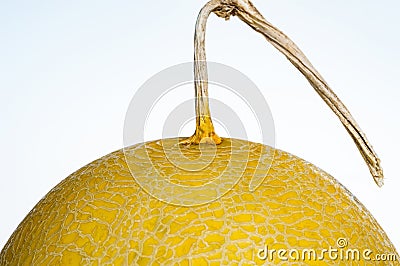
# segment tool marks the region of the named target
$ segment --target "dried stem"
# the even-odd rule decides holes
[[[196,110],[196,129],[194,134],[188,139],[180,143],[184,144],[198,144],[202,142],[220,144],[222,140],[214,131],[214,129],[209,108],[208,89],[208,78],[205,45],[205,41],[206,23],[209,16],[220,4],[215,1],[212,1],[205,5],[201,10],[198,16],[196,23],[194,42],[194,48],[195,52],[194,57],[194,73],[196,100],[195,106]]]
[[[383,172],[380,166],[380,161],[366,137],[346,107],[332,90],[324,79],[312,65],[304,54],[291,39],[265,19],[249,0],[212,0],[204,6],[199,15],[196,26],[195,41],[195,59],[194,63],[196,99],[196,113],[198,120],[196,131],[198,133],[199,121],[205,121],[209,124],[212,131],[211,135],[215,135],[211,120],[208,104],[207,79],[207,74],[205,50],[204,44],[205,28],[206,21],[210,13],[214,12],[217,16],[222,17],[228,20],[231,15],[238,17],[256,31],[260,33],[277,49],[301,72],[324,101],[338,117],[354,141],[369,168],[374,180],[378,186],[383,186]]]

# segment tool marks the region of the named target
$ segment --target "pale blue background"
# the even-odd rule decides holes
[[[0,248],[4,244],[21,220],[47,192],[69,174],[95,159],[122,147],[122,129],[126,109],[135,90],[153,74],[172,65],[192,60],[194,23],[198,12],[206,1],[182,0],[160,1],[65,1],[0,1],[0,145],[1,149],[0,206]],[[262,90],[272,110],[276,126],[277,147],[297,155],[315,164],[339,179],[373,214],[400,251],[399,211],[400,196],[399,155],[400,147],[399,102],[400,52],[398,1],[281,1],[254,0],[254,3],[266,18],[285,32],[295,41],[348,107],[366,134],[381,158],[386,177],[386,185],[381,189],[377,188],[354,144],[338,120],[297,70],[259,35],[234,18],[227,22],[212,16],[208,25],[207,45],[208,59],[234,67],[250,77]]]

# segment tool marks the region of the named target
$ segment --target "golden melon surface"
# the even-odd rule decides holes
[[[349,243],[344,249],[372,250],[371,258],[377,253],[397,255],[394,247],[374,218],[357,199],[332,177],[312,164],[285,152],[251,142],[249,155],[240,148],[248,141],[224,139],[223,143],[217,146],[216,157],[208,167],[195,172],[180,169],[169,162],[160,147],[160,142],[154,141],[143,145],[151,150],[150,157],[160,171],[170,178],[170,182],[178,184],[203,184],[218,177],[219,171],[226,168],[230,153],[235,153],[249,160],[243,175],[227,193],[212,202],[195,206],[177,206],[160,201],[143,190],[132,176],[129,170],[123,150],[111,153],[87,165],[66,178],[50,191],[31,211],[18,227],[0,253],[0,265],[265,265],[269,264],[288,265],[399,265],[399,262],[332,260],[326,254],[324,260],[296,260],[282,261],[276,256],[272,259],[261,260],[257,255],[260,248],[292,250],[315,249],[318,255],[322,248],[338,248],[337,241],[341,237]],[[249,191],[249,184],[257,165],[252,159],[260,157],[264,160],[270,160],[273,166],[264,172],[265,179],[255,191]],[[135,145],[125,151],[136,159],[135,164],[140,165],[141,156]],[[185,156],[195,158],[199,148],[193,147],[182,150]],[[236,161],[230,166],[235,170]],[[271,161],[271,150],[275,155]]]

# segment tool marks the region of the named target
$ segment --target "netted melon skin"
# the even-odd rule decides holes
[[[0,265],[194,265],[260,265],[265,264],[290,265],[400,265],[398,261],[359,261],[331,260],[327,257],[323,260],[297,260],[281,261],[275,256],[273,260],[261,260],[257,255],[258,250],[266,246],[270,249],[296,249],[300,251],[307,249],[337,248],[337,238],[345,238],[348,242],[347,248],[363,250],[370,249],[375,253],[398,255],[394,247],[380,226],[368,211],[354,196],[332,177],[317,167],[284,151],[276,150],[272,165],[263,183],[253,193],[248,190],[252,170],[250,165],[235,187],[222,197],[210,203],[192,207],[175,206],[160,201],[146,193],[132,177],[127,165],[123,150],[118,150],[91,163],[66,178],[49,192],[30,212],[14,232],[0,254]]]

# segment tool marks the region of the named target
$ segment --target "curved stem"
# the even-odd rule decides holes
[[[204,13],[200,12],[198,22],[201,21],[204,28],[196,26],[196,30],[202,33],[201,38],[200,47],[195,46],[195,78],[196,76],[196,71],[200,72],[199,77],[207,78],[207,69],[203,66],[196,65],[196,57],[205,60],[204,40],[205,28],[205,22],[209,15],[209,12],[214,12],[217,16],[229,19],[231,15],[237,16],[250,27],[264,36],[266,40],[287,57],[287,58],[305,77],[310,83],[315,90],[337,116],[352,138],[369,168],[374,180],[378,186],[383,186],[383,172],[380,165],[380,161],[366,137],[346,107],[332,90],[327,83],[310,62],[304,54],[291,39],[265,19],[249,0],[212,0],[206,4],[202,11],[207,10]],[[200,88],[196,83],[196,95],[199,95],[198,99],[202,99],[208,95],[206,86]],[[196,111],[198,116],[202,114],[198,112],[199,110],[196,104]],[[209,103],[204,101],[203,103]]]
[[[194,77],[196,100],[195,106],[196,114],[196,131],[190,138],[181,142],[183,144],[198,144],[202,142],[220,144],[223,140],[215,133],[209,108],[208,89],[208,78],[205,45],[205,41],[206,23],[209,16],[220,4],[216,1],[211,1],[202,8],[199,14],[196,22],[194,42],[194,48],[195,52],[194,57]]]

